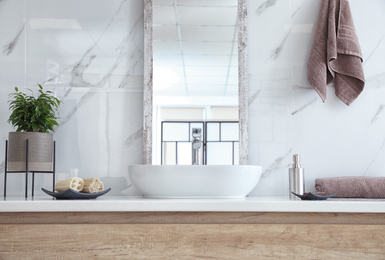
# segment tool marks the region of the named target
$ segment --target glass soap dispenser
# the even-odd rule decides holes
[[[293,158],[293,163],[292,168],[289,168],[289,195],[291,199],[298,199],[292,192],[297,193],[295,194],[303,195],[305,191],[304,173],[304,169],[302,168],[301,167],[299,160],[299,155],[294,153]]]

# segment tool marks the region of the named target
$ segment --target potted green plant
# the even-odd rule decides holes
[[[52,171],[53,145],[53,136],[54,128],[58,125],[57,121],[58,109],[61,101],[55,97],[51,91],[44,91],[42,86],[38,83],[39,89],[36,98],[32,90],[28,89],[29,94],[21,92],[15,86],[15,92],[9,95],[9,109],[12,111],[8,121],[16,130],[16,132],[9,132],[8,163],[8,170],[15,171],[26,171],[26,140],[28,140],[28,171]]]

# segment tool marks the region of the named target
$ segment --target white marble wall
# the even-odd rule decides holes
[[[80,1],[70,0],[1,0],[0,5],[0,91],[0,127],[0,173],[0,192],[3,192],[4,145],[8,134],[13,129],[6,123],[10,113],[7,107],[7,97],[14,87],[36,89],[36,83],[43,84],[45,88],[53,90],[62,101],[59,124],[54,136],[57,144],[57,175],[59,179],[75,175],[82,177],[100,177],[105,183],[106,187],[114,186],[110,194],[132,194],[126,165],[142,163],[142,135],[143,61],[143,1],[105,0],[84,0]],[[7,195],[24,194],[24,178],[17,174],[9,174]],[[36,194],[41,194],[40,187],[52,188],[51,175],[36,175]]]
[[[142,136],[143,56],[143,0],[0,0],[0,115],[0,195],[3,191],[4,143],[12,129],[6,122],[8,118],[7,97],[14,86],[34,88],[36,83],[44,84],[45,88],[52,89],[63,102],[60,109],[61,123],[55,134],[57,145],[57,170],[59,178],[67,177],[77,171],[80,177],[98,176],[105,182],[107,187],[113,187],[111,194],[136,194],[127,176],[127,165],[141,163]],[[288,169],[292,153],[300,153],[305,170],[307,190],[314,190],[314,179],[318,177],[353,175],[378,176],[385,175],[385,53],[385,37],[384,20],[385,0],[371,0],[369,4],[361,0],[349,0],[364,58],[364,70],[366,77],[365,91],[348,107],[335,97],[333,87],[329,85],[327,101],[323,103],[306,81],[306,66],[312,40],[313,25],[316,21],[320,0],[248,0],[249,40],[249,163],[262,165],[264,169],[262,179],[252,195],[284,195],[288,193]],[[8,194],[24,194],[23,176],[9,176]],[[38,195],[41,187],[50,187],[50,178],[37,176],[36,191]]]
[[[356,0],[349,0],[364,59],[363,66],[366,78],[366,85],[362,94],[348,107],[335,97],[332,84],[327,88],[328,94],[325,104],[307,82],[306,72],[307,60],[312,43],[313,31],[321,0],[267,0],[249,1],[248,7],[249,30],[249,164],[261,164],[264,168],[262,179],[252,195],[284,195],[288,193],[288,168],[291,163],[292,154],[297,153],[301,155],[302,165],[305,169],[307,191],[314,191],[314,179],[318,177],[349,176],[385,176],[385,115],[384,111],[385,97],[385,29],[383,25],[384,20],[385,0],[372,0],[369,5],[366,1]]]

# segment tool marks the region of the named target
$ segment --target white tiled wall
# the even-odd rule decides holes
[[[366,78],[365,91],[348,107],[335,97],[332,84],[327,88],[328,94],[325,104],[307,82],[307,61],[312,42],[313,32],[321,0],[279,0],[277,1],[248,1],[249,34],[249,88],[250,92],[249,121],[249,163],[262,165],[265,169],[262,178],[253,195],[284,195],[288,193],[288,168],[291,163],[292,154],[297,153],[301,155],[302,165],[305,169],[306,189],[310,191],[314,190],[314,179],[318,177],[327,177],[353,175],[385,176],[385,115],[384,111],[385,95],[385,40],[385,30],[382,25],[385,2],[380,0],[373,0],[369,4],[364,1],[356,0],[349,0],[364,59],[363,66]]]
[[[111,194],[135,194],[127,175],[127,165],[141,163],[142,137],[143,45],[143,1],[139,0],[65,0],[0,0],[0,7],[0,155],[0,192],[3,193],[4,143],[12,129],[6,122],[8,118],[7,98],[14,86],[35,88],[35,83],[42,83],[47,89],[51,89],[64,101],[60,109],[61,123],[55,134],[57,145],[57,171],[60,178],[65,177],[77,171],[80,177],[100,176],[108,187],[113,187]],[[327,101],[323,103],[306,81],[306,66],[312,40],[313,25],[316,21],[320,0],[248,0],[249,40],[248,44],[249,66],[249,163],[262,165],[264,169],[262,179],[252,195],[284,195],[288,193],[287,175],[292,153],[300,153],[305,170],[307,191],[314,189],[314,178],[321,177],[349,175],[385,176],[385,36],[384,22],[385,0],[371,0],[369,4],[361,0],[349,0],[364,58],[364,70],[366,78],[365,90],[349,108],[335,97],[332,85],[328,87]],[[24,189],[22,176],[10,176],[8,194],[23,194]],[[37,176],[36,194],[40,187],[49,187],[50,179]]]
[[[8,132],[12,130],[7,121],[9,114],[7,103],[8,94],[13,91],[14,86],[36,89],[36,83],[43,84],[45,88],[53,90],[62,101],[60,109],[60,124],[54,136],[57,146],[57,168],[58,178],[64,178],[76,173],[81,177],[101,177],[107,187],[114,186],[109,194],[131,194],[130,183],[127,173],[127,165],[142,163],[142,110],[143,88],[143,1],[97,0],[84,0],[80,1],[68,0],[2,0],[0,4],[0,48],[0,110],[4,112],[0,113],[0,154],[1,170],[0,191],[3,191],[4,146]],[[24,194],[24,177],[11,173],[8,177],[8,194]],[[51,188],[51,176],[36,175],[36,194],[41,194],[40,187]]]

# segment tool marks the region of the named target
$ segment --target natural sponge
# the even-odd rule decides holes
[[[81,178],[75,177],[74,177],[67,179],[58,181],[55,186],[55,190],[59,192],[61,192],[70,189],[77,191],[82,191],[84,187],[84,180]]]
[[[84,181],[84,186],[82,191],[80,192],[89,193],[96,193],[104,190],[104,185],[102,181],[98,178],[85,178]]]

